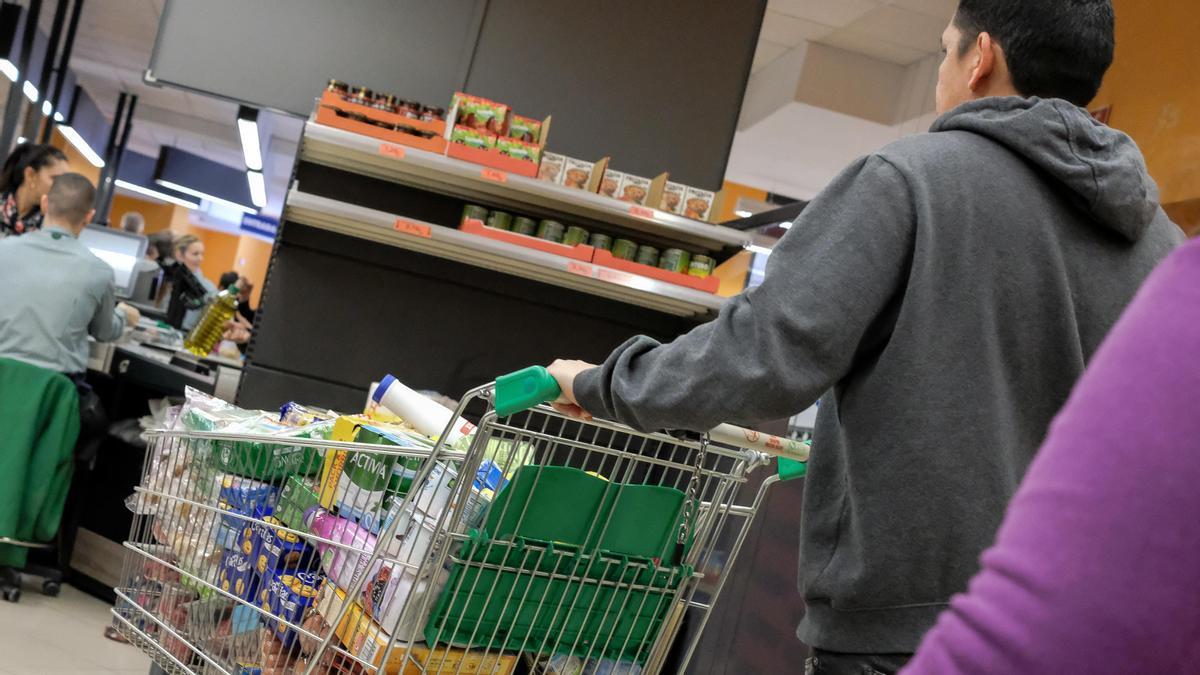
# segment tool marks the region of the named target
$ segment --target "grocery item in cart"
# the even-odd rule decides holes
[[[352,586],[360,575],[367,571],[370,553],[376,545],[376,536],[367,529],[350,520],[333,515],[321,508],[315,507],[306,514],[307,528],[312,534],[344,545],[351,550],[319,542],[315,544],[320,555],[321,567],[330,579],[339,586],[348,587]],[[380,563],[378,559],[369,571],[372,575],[377,571]]]
[[[266,619],[266,625],[286,649],[295,642],[298,635],[297,631],[287,624],[298,626],[303,622],[305,612],[317,596],[321,580],[320,575],[313,573],[298,572],[294,574],[285,574],[274,577],[266,588],[267,598],[262,608],[270,612],[271,618]]]
[[[315,550],[296,534],[280,528],[281,522],[274,517],[268,516],[253,527],[255,533],[254,560],[254,571],[262,584],[281,574],[300,572],[313,572],[317,566],[317,556]]]
[[[274,514],[283,524],[293,529],[301,530],[305,529],[304,514],[309,508],[319,505],[319,495],[311,482],[310,478],[294,475],[289,477],[280,492]]]
[[[254,567],[252,563],[253,553],[248,554],[239,548],[225,550],[219,568],[218,584],[223,591],[230,593],[244,600],[253,601],[256,596],[258,585],[258,577],[254,572]]]
[[[454,422],[450,427],[447,438],[443,439],[448,445],[452,445],[475,431],[475,426],[461,418],[456,418],[450,410],[404,385],[392,375],[388,374],[382,379],[372,395],[373,400],[395,413],[421,433],[432,438],[439,438],[453,418]]]

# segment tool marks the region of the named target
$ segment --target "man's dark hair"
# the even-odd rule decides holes
[[[218,284],[218,289],[223,290],[238,283],[239,275],[236,271],[229,271],[224,273],[219,277]]]
[[[156,251],[158,260],[163,261],[172,258],[174,252],[173,239],[173,233],[169,230],[164,230],[152,234],[148,237],[149,243]]]
[[[94,186],[87,178],[77,173],[65,173],[55,178],[47,195],[47,217],[53,220],[64,220],[68,225],[75,226],[83,223],[92,209],[96,194]]]
[[[953,23],[961,32],[960,55],[965,53],[981,32],[987,32],[1003,49],[1014,86],[1022,96],[1065,99],[1078,106],[1085,106],[1096,96],[1106,72],[1113,60],[1114,44],[1114,13],[1111,0],[961,0]]]

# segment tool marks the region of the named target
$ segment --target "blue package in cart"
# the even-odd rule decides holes
[[[260,595],[266,595],[261,607],[270,613],[271,617],[264,617],[267,628],[287,649],[297,640],[298,634],[289,624],[298,626],[303,622],[306,611],[317,595],[317,590],[322,578],[319,573],[298,572],[294,574],[285,574],[274,577]]]
[[[279,575],[313,571],[317,569],[319,559],[315,550],[296,534],[285,529],[283,523],[273,517],[268,516],[254,526],[256,543],[254,565],[261,584]]]
[[[221,590],[233,594],[239,598],[253,602],[257,588],[258,580],[253,568],[251,555],[244,553],[242,549],[226,549],[223,553],[219,566],[218,583]]]
[[[267,514],[272,512],[277,499],[277,490],[273,485],[250,479],[224,474],[218,496],[218,506],[224,511],[245,516],[254,516],[256,511]],[[247,520],[231,516],[222,516],[222,521],[232,527],[243,529],[250,524]]]

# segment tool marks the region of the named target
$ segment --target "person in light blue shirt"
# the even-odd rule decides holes
[[[76,173],[66,173],[57,177],[42,200],[41,209],[45,216],[41,230],[0,241],[0,356],[71,375],[81,374],[86,370],[89,335],[100,341],[116,340],[127,325],[135,325],[139,318],[137,310],[116,302],[113,270],[76,239],[94,215],[95,189],[85,177]]]

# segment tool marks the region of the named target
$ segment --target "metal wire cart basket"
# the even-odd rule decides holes
[[[130,504],[136,513],[114,614],[116,627],[169,673],[557,673],[635,674],[684,669],[727,575],[712,573],[731,566],[767,487],[779,479],[770,476],[759,489],[742,494],[748,473],[779,457],[785,474],[802,475],[808,448],[798,443],[725,425],[703,436],[684,438],[636,431],[610,422],[573,420],[537,403],[558,395],[545,370],[534,367],[471,391],[459,406],[458,415],[475,399],[489,404],[476,432],[452,445],[362,423],[373,443],[166,430],[153,434],[139,487]],[[340,417],[334,426],[356,422]]]

